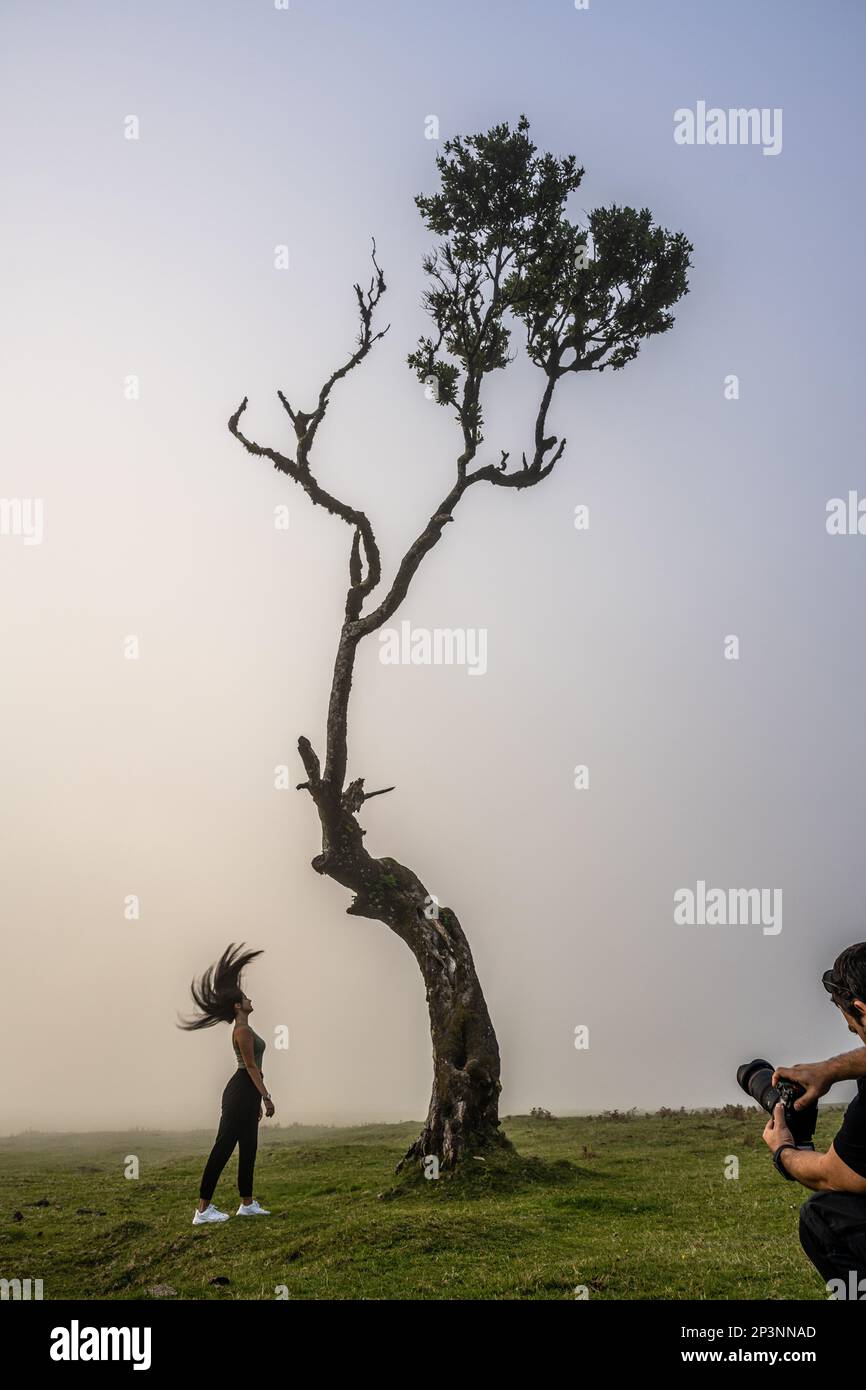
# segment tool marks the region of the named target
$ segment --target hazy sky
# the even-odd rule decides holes
[[[388,337],[336,394],[314,451],[321,481],[369,511],[388,574],[450,483],[460,439],[451,414],[426,399],[404,358],[424,330],[420,260],[430,245],[412,196],[432,189],[443,139],[528,114],[537,144],[586,165],[573,215],[610,202],[644,206],[695,243],[695,270],[674,331],[650,342],[626,371],[563,380],[550,419],[569,445],[553,476],[529,493],[474,488],[399,613],[416,626],[486,629],[488,671],[381,664],[374,638],[359,659],[351,717],[351,774],[398,790],[366,808],[367,848],[409,864],[464,923],[504,1054],[502,1112],[717,1103],[736,1098],[735,1067],[756,1054],[787,1062],[832,1054],[852,1042],[818,984],[840,947],[866,936],[861,879],[866,808],[866,536],[828,536],[826,502],[866,488],[863,431],[863,6],[855,0],[595,1],[405,2],[205,0],[60,4],[2,0],[2,498],[43,501],[43,543],[1,534],[3,693],[0,851],[6,992],[1,1129],[213,1125],[232,1060],[228,1028],[188,1036],[174,1027],[191,979],[233,939],[267,950],[247,979],[279,1121],[421,1118],[429,1098],[430,1048],[421,976],[405,946],[382,925],[344,916],[349,894],[311,871],[318,826],[308,796],[273,787],[278,764],[299,782],[298,733],[319,745],[345,585],[348,531],[231,439],[225,421],[248,393],[247,433],[278,448],[290,442],[276,387],[306,408],[355,340],[353,280],[366,277],[371,234],[386,272]],[[698,104],[783,111],[783,149],[676,144],[673,112]],[[677,925],[672,895],[697,885],[782,890],[783,927]],[[490,393],[486,456],[529,447],[538,383],[533,369],[515,364]],[[289,1025],[291,1050],[274,1050],[275,1025]],[[589,766],[589,790],[573,788],[575,765]],[[273,526],[279,503],[290,504],[288,531]],[[573,527],[577,505],[589,506],[589,531]],[[725,660],[724,640],[739,637],[740,660]],[[589,1027],[589,1050],[574,1049],[576,1026]],[[727,375],[739,376],[739,400],[724,398]]]

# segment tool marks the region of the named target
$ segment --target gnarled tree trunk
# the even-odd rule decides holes
[[[504,1140],[498,1131],[498,1102],[500,1090],[500,1060],[498,1044],[466,937],[455,914],[448,909],[439,909],[438,918],[425,918],[412,947],[425,981],[433,1048],[434,1074],[431,1098],[425,1127],[406,1157],[422,1159],[429,1154],[437,1155],[442,1166],[452,1167],[462,1155]]]
[[[309,780],[303,784],[316,802],[322,829],[322,852],[313,859],[313,867],[351,890],[355,897],[346,912],[383,922],[407,944],[417,961],[424,980],[429,1011],[434,1067],[433,1087],[425,1126],[399,1165],[435,1154],[441,1168],[453,1168],[463,1156],[508,1141],[499,1133],[498,1101],[501,1088],[499,1048],[467,939],[453,910],[437,906],[416,874],[392,858],[373,858],[363,846],[364,832],[354,814],[372,793],[364,793],[362,778],[343,789],[320,773],[319,761],[306,738],[299,739],[299,749]],[[345,700],[332,701],[329,722],[329,748],[338,746],[345,717]],[[338,655],[335,681],[346,700],[351,680],[351,656],[345,668]]]

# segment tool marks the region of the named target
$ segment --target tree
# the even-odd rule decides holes
[[[362,776],[347,782],[347,722],[354,663],[359,644],[395,615],[424,557],[437,545],[466,492],[482,484],[519,490],[540,483],[561,459],[567,441],[548,431],[547,418],[556,387],[567,375],[621,369],[636,356],[643,340],[671,329],[671,308],[686,292],[692,247],[685,237],[655,226],[650,211],[614,206],[594,210],[583,228],[566,218],[566,202],[584,177],[573,156],[539,155],[530,138],[528,120],[522,116],[513,130],[505,122],[482,134],[448,140],[437,160],[440,191],[414,200],[428,229],[441,241],[422,263],[428,284],[423,303],[434,327],[407,359],[420,380],[432,387],[438,402],[454,411],[462,438],[452,487],[401,558],[387,592],[372,599],[382,580],[381,556],[367,514],[323,488],[310,465],[313,447],[336,384],[363,361],[388,329],[374,331],[374,318],[386,286],[374,243],[369,287],[354,286],[361,326],[354,352],[325,380],[312,411],[295,410],[282,392],[277,392],[297,439],[293,457],[252,441],[240,430],[246,396],[228,426],[249,453],[266,459],[351,529],[345,609],[337,647],[327,718],[324,768],[306,736],[297,742],[307,779],[298,786],[311,796],[320,820],[322,849],[311,865],[353,892],[348,914],[378,920],[395,932],[415,955],[426,986],[434,1060],[433,1090],[425,1127],[402,1161],[435,1155],[444,1169],[491,1144],[508,1144],[499,1130],[500,1053],[468,942],[454,910],[434,907],[422,879],[395,859],[370,855],[357,817],[366,801],[393,788],[367,792]],[[543,383],[529,452],[511,469],[507,450],[496,462],[475,462],[484,437],[482,387],[486,376],[509,366],[513,331],[522,330],[528,357],[541,372]]]

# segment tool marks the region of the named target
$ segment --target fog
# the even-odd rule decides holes
[[[375,637],[361,649],[350,712],[350,776],[397,789],[363,808],[367,849],[409,864],[466,929],[503,1052],[503,1113],[713,1105],[736,1099],[736,1065],[759,1054],[784,1063],[831,1055],[852,1042],[819,983],[840,948],[865,936],[860,881],[866,781],[863,535],[828,535],[827,502],[865,489],[862,411],[862,120],[858,47],[865,16],[856,5],[637,3],[436,5],[293,0],[288,12],[263,3],[42,6],[5,5],[0,89],[7,198],[0,269],[2,294],[3,498],[42,501],[40,544],[8,513],[0,540],[3,690],[0,862],[7,1026],[2,1061],[1,1130],[212,1126],[233,1061],[228,1028],[182,1033],[190,982],[233,940],[266,950],[246,979],[280,1123],[420,1119],[427,1107],[431,1067],[422,979],[407,948],[381,924],[345,916],[350,895],[309,867],[320,843],[295,744],[302,733],[320,750],[346,579],[348,530],[231,437],[225,423],[246,395],[245,432],[277,449],[290,443],[276,388],[306,409],[356,339],[353,281],[367,278],[372,235],[389,285],[380,312],[389,334],[335,393],[314,452],[321,482],[367,510],[381,546],[386,579],[453,479],[460,432],[405,365],[426,323],[420,258],[432,246],[412,199],[432,187],[444,139],[528,114],[537,145],[586,165],[573,215],[613,202],[642,207],[695,243],[691,289],[669,334],[650,340],[626,370],[560,382],[549,423],[569,444],[551,477],[529,492],[475,488],[422,568],[394,626],[484,632],[484,666],[382,662]],[[782,146],[677,144],[673,113],[698,104],[783,110]],[[486,456],[529,447],[538,392],[535,370],[519,359],[489,390]],[[711,888],[774,892],[782,927],[676,921],[675,893]]]

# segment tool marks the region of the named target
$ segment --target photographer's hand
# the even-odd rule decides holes
[[[773,1114],[768,1121],[763,1132],[763,1139],[773,1154],[782,1144],[795,1145],[793,1137],[785,1122],[785,1107],[780,1101],[774,1108]]]
[[[784,1175],[813,1191],[851,1192],[863,1196],[866,1192],[866,1179],[849,1168],[839,1157],[832,1146],[824,1153],[811,1150],[788,1148],[780,1155],[778,1161],[784,1170]],[[785,1144],[792,1145],[794,1141],[784,1122],[784,1107],[780,1102],[775,1108],[773,1116],[765,1127],[763,1137],[775,1158],[778,1150]]]
[[[819,1098],[827,1093],[836,1080],[842,1079],[836,1074],[834,1064],[840,1059],[832,1059],[829,1061],[795,1065],[788,1067],[778,1067],[773,1075],[772,1081],[774,1086],[778,1084],[779,1078],[785,1078],[798,1083],[805,1088],[805,1094],[795,1101],[794,1110],[801,1110],[812,1104],[817,1102]]]

